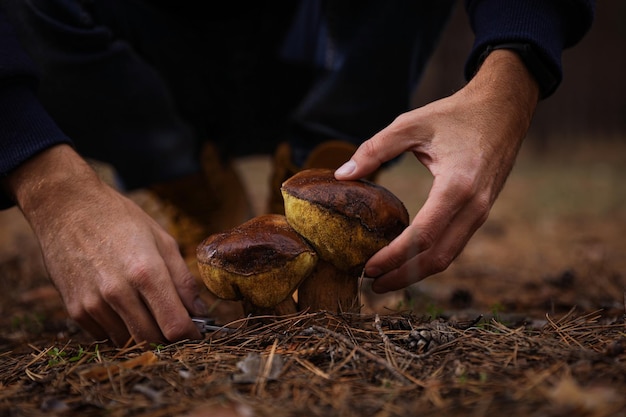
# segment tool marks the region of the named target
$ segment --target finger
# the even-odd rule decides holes
[[[464,191],[465,186],[444,177],[436,177],[428,197],[423,207],[417,214],[410,226],[387,246],[383,248],[371,257],[365,265],[365,274],[370,277],[376,277],[398,268],[410,259],[433,246],[440,238],[458,212],[466,205],[470,194]]]
[[[398,268],[376,278],[372,284],[372,290],[377,293],[383,293],[398,290],[409,286],[446,269],[452,261],[461,251],[465,243],[462,241],[454,241],[451,246],[445,248],[443,253],[437,253],[439,245],[421,253],[409,260]]]
[[[131,281],[135,283],[137,291],[150,313],[144,319],[144,324],[150,321],[154,325],[138,329],[147,335],[146,340],[150,340],[155,334],[155,329],[170,342],[186,339],[199,339],[201,336],[197,328],[192,322],[188,312],[181,300],[166,265],[162,263],[145,268],[140,268],[141,273]]]
[[[477,203],[470,204],[456,216],[438,240],[428,249],[421,252],[400,266],[377,278],[372,284],[373,291],[379,293],[401,289],[413,284],[427,277],[445,270],[461,252],[473,234],[484,222],[487,214],[476,209]]]
[[[169,341],[159,327],[151,311],[146,305],[143,299],[139,298],[135,303],[135,308],[134,308],[131,316],[127,312],[122,316],[132,337],[137,344],[146,343],[148,347],[153,344],[159,344]]]
[[[163,258],[170,274],[177,292],[183,304],[189,313],[194,316],[205,316],[209,313],[206,304],[200,299],[200,292],[195,278],[190,271],[181,255],[177,245],[173,239],[170,245],[164,244],[158,246],[163,254]]]
[[[169,279],[165,284],[165,289],[153,289],[153,291],[147,290],[145,294],[145,301],[166,340],[172,342],[187,339],[197,340],[201,338],[201,334],[193,322],[187,310],[181,301],[176,295],[176,289]]]
[[[100,289],[103,301],[102,305],[92,311],[91,315],[107,332],[118,346],[125,344],[128,338],[122,340],[118,335],[122,326],[136,343],[161,343],[166,341],[155,320],[140,295],[139,287],[136,283],[142,279],[149,280],[131,273],[130,282],[136,284],[119,286],[119,280],[103,280],[103,284]],[[124,323],[121,327],[114,319],[115,315]]]
[[[126,344],[131,337],[126,325],[120,317],[103,299],[98,296],[92,303],[88,299],[84,305],[80,307],[77,313],[73,307],[68,306],[68,310],[79,326],[93,336],[96,340],[102,340],[107,339],[117,346],[122,346]]]
[[[128,330],[126,325],[122,319],[111,309],[108,309],[111,311],[105,315],[110,319],[106,320],[101,320],[101,326],[106,334],[105,338],[107,338],[115,345],[119,347],[125,346],[132,338],[131,334]]]
[[[396,157],[408,149],[410,145],[408,139],[399,134],[391,135],[392,127],[388,127],[360,145],[349,161],[335,171],[335,177],[339,180],[352,180],[365,177],[375,171],[384,163]]]

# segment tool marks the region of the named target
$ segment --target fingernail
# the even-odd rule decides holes
[[[195,310],[194,314],[200,316],[204,316],[208,315],[208,308],[206,304],[204,303],[200,297],[197,297],[194,301],[193,305]]]
[[[381,294],[388,292],[388,291],[384,286],[378,285],[376,280],[372,283],[371,288],[374,293]]]
[[[341,176],[347,176],[351,174],[355,171],[356,167],[356,162],[352,161],[354,160],[349,160],[340,167],[335,171],[335,174]]]

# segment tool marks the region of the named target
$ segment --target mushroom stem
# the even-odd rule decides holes
[[[292,296],[290,296],[273,307],[260,307],[255,305],[246,299],[242,300],[242,305],[245,317],[270,316],[279,316],[293,314],[297,313],[298,310],[295,302]]]
[[[358,288],[359,283],[359,279],[353,274],[343,271],[339,269],[329,262],[319,259],[315,269],[312,274],[303,281],[298,290],[298,310],[321,311],[323,310],[337,313],[352,312],[356,313],[360,312],[360,304]]]

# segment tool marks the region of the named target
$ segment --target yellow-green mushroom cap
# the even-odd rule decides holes
[[[366,261],[376,252],[387,245],[409,225],[409,215],[402,201],[386,188],[367,180],[341,181],[335,179],[333,169],[310,169],[299,172],[283,183],[281,190],[285,204],[285,215],[290,225],[313,246],[321,258],[346,271],[356,271],[362,269]]]

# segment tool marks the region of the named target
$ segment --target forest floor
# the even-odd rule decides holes
[[[363,314],[304,313],[255,324],[240,317],[236,304],[222,303],[214,309],[216,322],[230,329],[205,335],[204,340],[143,348],[132,346],[121,349],[91,339],[68,319],[55,289],[49,284],[36,241],[26,222],[14,208],[0,214],[0,416],[60,415],[103,416],[359,416],[454,415],[489,416],[502,411],[511,416],[626,416],[626,172],[626,144],[624,140],[524,146],[511,175],[490,216],[450,268],[407,289],[383,296],[371,295],[364,281],[362,288]],[[413,215],[426,198],[431,181],[429,173],[408,155],[381,176],[379,182],[401,198]],[[256,214],[262,213],[267,193],[268,157],[251,157],[238,160],[236,166],[245,181]],[[134,196],[145,204],[145,196]]]

